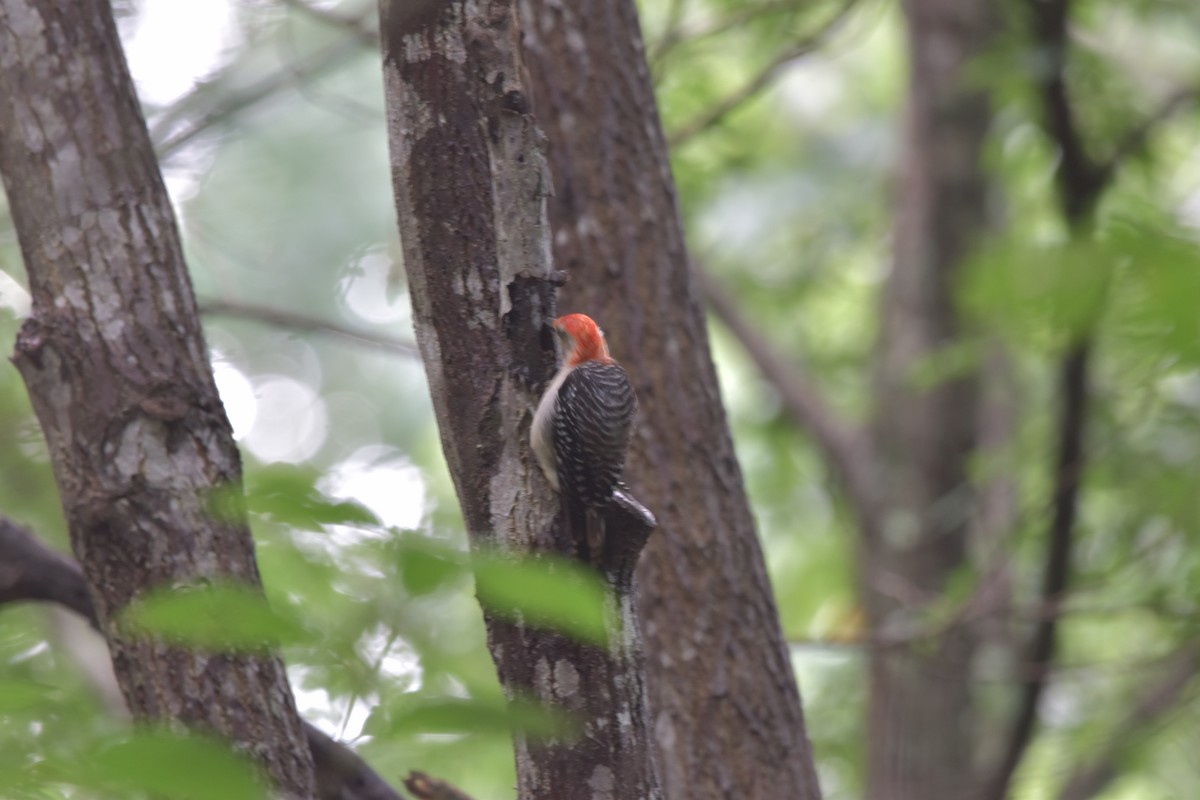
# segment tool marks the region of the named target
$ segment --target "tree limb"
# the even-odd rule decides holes
[[[1107,177],[1101,167],[1088,155],[1069,96],[1066,77],[1066,66],[1068,42],[1068,28],[1071,0],[1026,0],[1030,11],[1035,45],[1040,48],[1048,66],[1038,87],[1044,127],[1052,142],[1058,147],[1060,156],[1055,177],[1065,218],[1072,228],[1083,221],[1102,192]]]
[[[1076,346],[1063,361],[1060,374],[1060,395],[1062,399],[1052,519],[1041,590],[1042,607],[1057,608],[1065,597],[1068,588],[1073,544],[1073,529],[1078,506],[1079,486],[1084,464],[1083,442],[1087,409],[1087,378],[1090,346],[1085,342]],[[1048,613],[1037,623],[1024,660],[1032,669],[1024,686],[1006,748],[988,796],[996,800],[1006,797],[1011,780],[1033,737],[1039,704],[1047,683],[1049,669],[1057,650],[1058,613]]]
[[[1029,0],[1035,43],[1045,51],[1051,65],[1038,86],[1046,131],[1061,153],[1055,177],[1063,217],[1073,234],[1085,227],[1113,173],[1090,158],[1078,128],[1066,85],[1067,27],[1071,5],[1070,0]],[[1041,605],[1054,607],[1065,598],[1069,582],[1080,482],[1084,467],[1084,435],[1087,412],[1087,390],[1091,342],[1086,333],[1073,344],[1061,363],[1059,373],[1060,412],[1052,516],[1041,590]],[[1006,798],[1011,780],[1033,737],[1040,700],[1046,686],[1048,669],[1057,649],[1057,614],[1050,614],[1036,625],[1025,661],[1035,668],[1022,693],[1003,755],[990,784],[988,797],[997,800]]]
[[[230,317],[259,322],[272,326],[300,331],[326,334],[359,345],[410,358],[419,358],[415,345],[398,338],[355,329],[295,311],[230,300],[201,301],[199,308],[201,315]]]
[[[726,288],[699,263],[693,259],[692,270],[714,313],[740,343],[766,380],[774,387],[793,421],[809,432],[828,460],[860,519],[866,524],[877,522],[878,504],[870,441],[861,430],[850,425],[830,408],[817,386],[799,365],[785,361],[755,325],[744,316]]]
[[[73,611],[98,629],[99,623],[81,569],[76,561],[53,550],[32,534],[8,518],[0,517],[0,605],[28,601],[51,602]],[[304,721],[304,732],[313,757],[319,797],[323,800],[403,800],[403,796],[390,786],[354,751],[337,742],[310,723]]]
[[[94,629],[99,629],[98,619],[79,565],[74,560],[47,547],[39,540],[7,518],[0,517],[0,605],[25,601],[53,602],[71,610],[89,622]]]

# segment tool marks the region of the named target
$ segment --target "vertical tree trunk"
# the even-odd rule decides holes
[[[933,641],[908,641],[905,636],[929,624],[923,614],[942,596],[953,573],[968,566],[967,539],[974,501],[967,474],[967,461],[974,448],[978,390],[976,369],[928,387],[915,380],[916,368],[959,342],[962,328],[954,298],[955,278],[986,222],[986,181],[980,151],[991,119],[986,97],[969,82],[970,60],[984,52],[994,23],[986,0],[906,0],[905,9],[911,65],[891,272],[886,286],[875,375],[877,405],[873,435],[881,461],[883,517],[868,531],[864,590],[875,640],[883,643],[872,648],[867,795],[875,800],[956,800],[973,797],[973,716],[969,685],[973,643],[967,630],[957,626]]]
[[[528,441],[533,408],[554,364],[548,322],[554,315],[554,283],[550,269],[545,197],[549,189],[541,135],[526,107],[516,14],[511,0],[424,2],[382,0],[381,9],[385,85],[395,195],[417,333],[427,372],[444,449],[474,547],[578,556],[581,546],[563,528],[558,502],[536,466]],[[558,634],[487,616],[489,646],[509,697],[535,698],[579,717],[583,732],[568,739],[537,742],[516,737],[519,797],[556,800],[660,799],[645,696],[637,620],[630,574],[653,524],[624,504],[608,515],[608,541],[624,545],[599,555],[592,563],[607,579],[614,594],[612,645],[606,648],[574,642]]]
[[[630,485],[657,513],[660,526],[640,567],[650,691],[667,795],[675,799],[782,797],[811,800],[820,796],[798,693],[720,397],[701,304],[690,274],[671,172],[633,0],[521,0],[524,41],[536,117],[548,135],[554,194],[550,207],[556,267],[570,273],[563,295],[566,308],[591,314],[604,326],[615,354],[630,371],[643,403],[628,473]]]
[[[259,586],[252,539],[244,520],[216,520],[210,512],[214,491],[240,491],[240,461],[212,377],[169,200],[164,189],[107,1],[93,0],[66,5],[50,0],[1,0],[0,5],[0,166],[29,276],[34,310],[19,335],[15,357],[45,434],[76,553],[83,567],[129,708],[140,718],[173,719],[220,734],[254,756],[280,788],[299,798],[313,795],[312,765],[282,663],[276,656],[201,654],[126,633],[113,617],[147,588],[226,578]]]

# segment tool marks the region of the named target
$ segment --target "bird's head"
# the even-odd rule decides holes
[[[553,323],[553,330],[561,342],[567,364],[572,366],[588,361],[596,361],[607,362],[611,360],[603,332],[591,318],[583,314],[576,313],[557,318]]]

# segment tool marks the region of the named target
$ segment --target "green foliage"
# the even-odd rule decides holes
[[[983,251],[969,272],[963,300],[965,306],[975,312],[986,327],[1011,337],[1025,340],[1029,345],[1051,351],[1088,333],[1093,329],[1105,307],[1115,254],[1090,239],[1037,247],[1004,238]]]
[[[318,531],[329,525],[349,525],[380,526],[379,518],[360,503],[347,501],[334,501],[316,488],[322,473],[313,468],[287,464],[272,464],[256,470],[250,474],[245,487],[246,510],[278,524],[306,530]]]
[[[260,593],[241,584],[224,583],[199,586],[167,587],[156,590],[132,603],[121,614],[120,623],[132,633],[153,635],[177,644],[211,650],[262,650],[300,641],[311,634],[297,618],[271,608]]]
[[[397,560],[400,575],[405,589],[415,597],[428,594],[467,573],[467,565],[460,550],[432,539],[412,533],[405,533],[395,540],[394,556]]]
[[[234,754],[225,743],[191,734],[184,735],[165,730],[139,730],[122,737],[96,743],[69,761],[53,762],[47,766],[46,773],[52,780],[110,795],[128,796],[132,793],[145,793],[170,800],[261,800],[269,795],[253,764],[246,756]]]
[[[61,696],[61,690],[57,687],[40,683],[35,681],[10,678],[0,679],[0,715],[8,715],[28,712],[56,702]]]
[[[474,562],[474,572],[477,593],[484,608],[502,617],[534,626],[553,629],[583,641],[603,645],[607,642],[606,607],[609,603],[606,586],[600,576],[575,562],[545,557],[533,559],[512,559],[499,555],[492,555]]]

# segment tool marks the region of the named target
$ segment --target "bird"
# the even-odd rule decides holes
[[[582,517],[589,557],[594,560],[602,558],[604,546],[603,509],[612,502],[614,492],[623,485],[623,474],[639,404],[627,371],[610,355],[604,333],[592,318],[580,312],[559,317],[551,323],[563,353],[562,364],[544,392],[535,411],[530,437],[536,459],[551,486],[562,498],[569,522]]]

